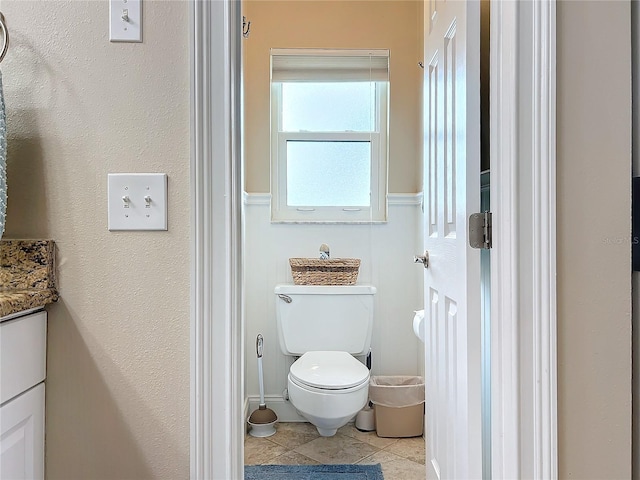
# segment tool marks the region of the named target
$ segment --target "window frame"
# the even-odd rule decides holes
[[[271,150],[271,223],[385,223],[387,219],[388,126],[389,98],[389,81],[373,81],[376,85],[375,104],[375,131],[356,131],[326,132],[310,131],[286,132],[282,131],[282,108],[283,100],[282,85],[288,81],[271,81],[271,119],[270,128]],[[339,206],[287,206],[287,141],[347,141],[370,142],[371,151],[370,206],[345,205]],[[348,50],[349,54],[363,54],[366,50]],[[348,82],[353,80],[341,79],[337,71],[335,82]],[[306,55],[310,55],[314,51],[307,49],[298,49]],[[332,51],[337,56],[342,55],[344,51]]]

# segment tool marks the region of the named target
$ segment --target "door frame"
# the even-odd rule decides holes
[[[539,0],[531,2],[491,0],[491,179],[490,194],[493,217],[493,248],[491,256],[491,284],[492,472],[494,478],[557,479],[557,451],[556,224],[556,0]]]
[[[241,34],[240,0],[190,0],[189,26],[190,32],[190,120],[191,142],[190,169],[191,208],[190,343],[190,479],[243,479],[244,399],[244,380],[242,302],[242,230],[240,214],[242,195],[242,174],[240,166],[240,101],[239,92],[241,68],[240,42]]]
[[[491,197],[494,225],[494,248],[492,252],[492,466],[494,478],[557,479],[556,283],[555,110],[555,0],[524,2],[509,0],[491,0]],[[244,383],[242,260],[242,173],[240,163],[241,5],[239,0],[190,0],[191,148],[190,173],[191,204],[190,427],[190,479],[243,479]]]

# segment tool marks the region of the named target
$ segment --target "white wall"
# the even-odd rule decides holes
[[[321,243],[330,245],[332,257],[354,257],[362,259],[357,283],[372,284],[377,287],[372,342],[372,375],[419,375],[422,358],[418,340],[412,331],[413,310],[422,309],[423,268],[413,263],[413,256],[422,250],[422,219],[419,195],[390,195],[388,223],[380,225],[274,224],[270,222],[269,195],[254,195],[246,196],[245,213],[245,333],[246,394],[253,401],[259,395],[255,346],[256,335],[261,332],[265,338],[264,361],[265,392],[268,405],[277,412],[281,420],[299,419],[288,405],[280,404],[282,392],[286,387],[288,370],[291,361],[280,352],[276,330],[274,286],[279,283],[292,283],[288,258],[293,257],[317,257]]]

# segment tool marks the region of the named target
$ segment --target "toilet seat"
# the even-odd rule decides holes
[[[311,351],[304,354],[296,361],[292,365],[289,372],[291,380],[303,387],[310,387],[314,389],[340,391],[356,389],[369,381],[370,373],[368,368],[347,352],[339,351]]]

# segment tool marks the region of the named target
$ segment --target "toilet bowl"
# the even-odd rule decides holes
[[[373,320],[373,297],[377,289],[370,285],[329,286],[287,285],[276,285],[276,321],[280,348],[284,355],[297,357],[289,369],[287,378],[288,400],[300,415],[316,426],[320,436],[332,436],[342,426],[351,420],[368,403],[369,369],[355,357],[365,357],[370,351]]]
[[[338,429],[350,421],[366,404],[368,399],[369,371],[364,365],[347,352],[337,351],[312,351],[304,354],[291,366],[288,377],[288,387],[289,399],[298,412],[315,426],[321,436],[333,436]]]

